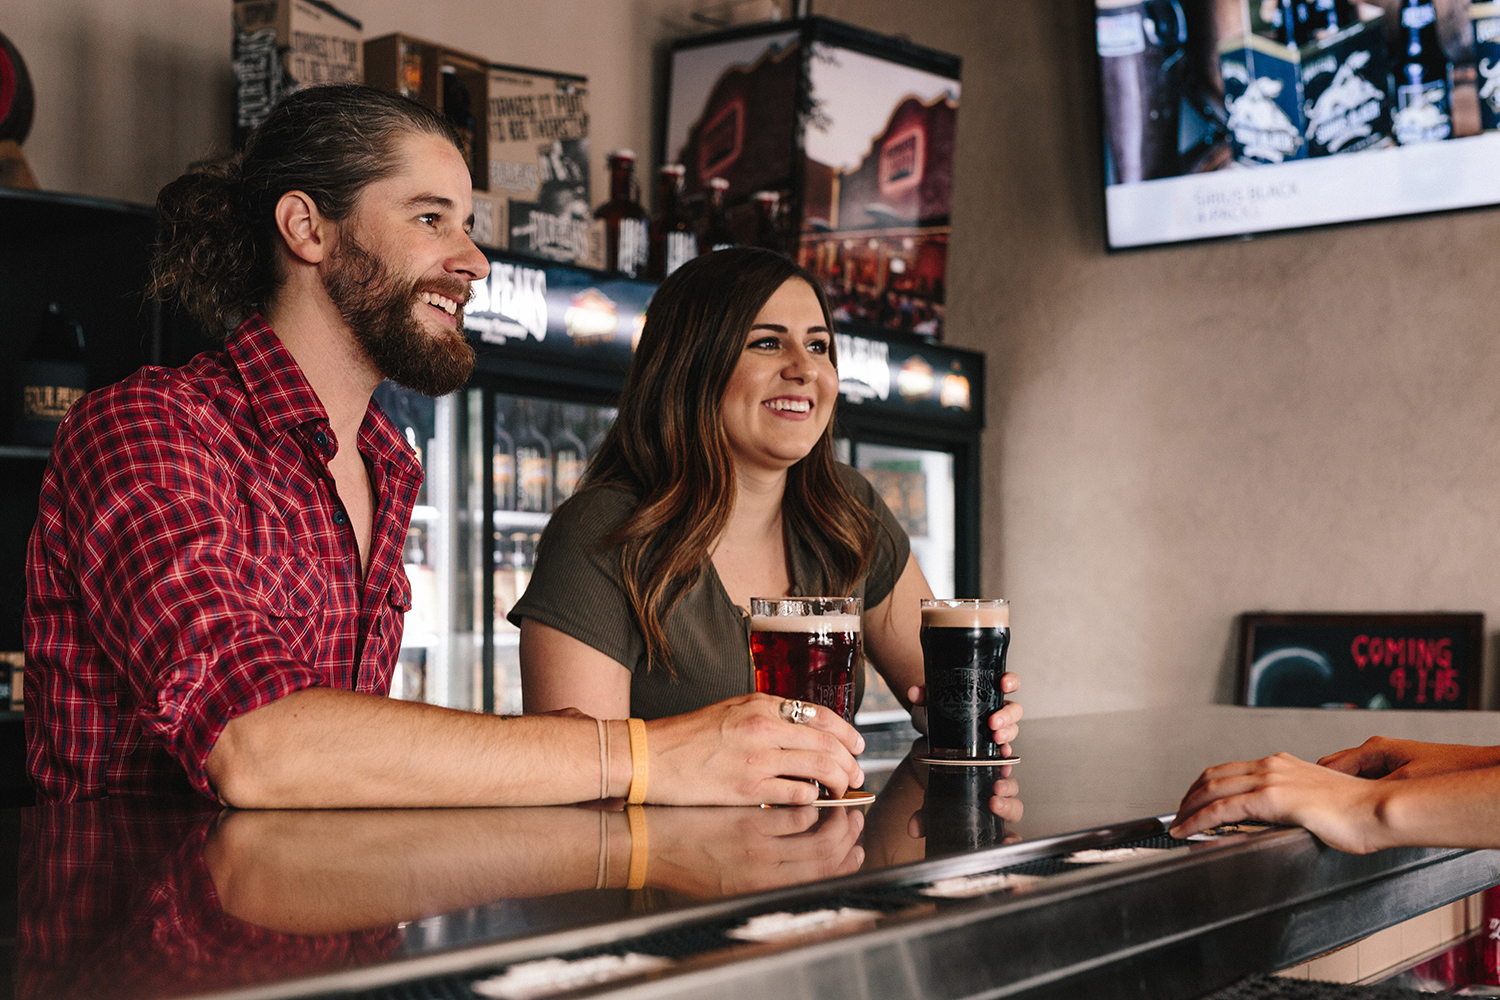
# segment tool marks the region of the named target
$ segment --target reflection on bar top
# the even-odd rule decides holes
[[[647,808],[644,869],[632,872],[631,827],[619,805],[512,809],[221,812],[212,802],[117,799],[22,809],[4,846],[19,856],[0,860],[19,870],[17,997],[154,997],[200,993],[376,964],[481,942],[504,942],[691,909],[706,901],[771,892],[778,898],[821,880],[921,861],[927,852],[915,820],[954,824],[941,832],[947,844],[961,837],[981,802],[926,802],[927,769],[904,761],[868,809]],[[1025,838],[1009,857],[1043,837],[1170,813],[1191,779],[1206,765],[1286,748],[1306,758],[1355,744],[1374,731],[1413,738],[1490,743],[1496,720],[1491,713],[1360,713],[1194,706],[1023,722],[1023,762],[1012,770],[1026,804],[1024,820],[1005,831]],[[1030,862],[1026,873],[1062,878],[1106,877],[1099,866],[1064,865],[1059,857]],[[959,854],[943,862],[945,877],[981,873],[995,863]],[[1010,878],[986,892],[1038,891],[1031,882]],[[1216,850],[1234,838],[1167,851]],[[1161,830],[1148,818],[1134,836]],[[646,888],[624,889],[634,874]],[[1157,837],[1149,846],[1178,847]]]

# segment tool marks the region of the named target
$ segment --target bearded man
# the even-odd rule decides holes
[[[864,746],[858,734],[831,711],[794,726],[778,700],[756,694],[638,727],[570,712],[506,719],[390,700],[387,694],[410,598],[400,556],[422,473],[413,453],[370,396],[384,377],[433,396],[462,387],[474,363],[461,323],[470,285],[490,267],[471,239],[471,185],[457,136],[441,117],[409,100],[359,86],[329,86],[306,90],[284,100],[233,159],[198,167],[163,189],[158,202],[163,228],[152,291],[186,306],[209,330],[228,331],[225,346],[174,370],[148,368],[77,403],[60,427],[29,548],[26,616],[28,768],[41,801],[75,800],[138,792],[191,791],[240,807],[422,806],[559,803],[627,795],[664,803],[810,803],[816,779],[838,794],[864,780],[852,755]]]

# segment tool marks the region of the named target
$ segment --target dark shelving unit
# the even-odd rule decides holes
[[[163,311],[146,298],[150,251],[156,236],[156,214],[152,207],[75,195],[0,188],[0,377],[4,403],[0,408],[0,650],[22,649],[21,623],[25,597],[25,554],[48,456],[48,449],[8,444],[14,416],[12,375],[51,301],[84,327],[90,390],[116,382],[146,364],[178,364],[207,345],[193,324]],[[0,711],[0,805],[26,804],[32,798],[24,761],[24,718],[21,712]]]

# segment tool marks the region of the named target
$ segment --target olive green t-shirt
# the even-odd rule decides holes
[[[658,664],[647,671],[645,642],[621,585],[618,547],[599,552],[600,541],[630,515],[637,498],[620,488],[587,490],[559,508],[546,529],[529,586],[507,616],[514,625],[527,617],[562,631],[611,657],[631,671],[631,715],[649,720],[689,712],[721,700],[756,690],[749,650],[749,618],[730,600],[710,559],[697,581],[663,622],[677,677]],[[871,485],[854,469],[842,465],[837,468],[846,487],[879,517],[886,530],[877,532],[876,550],[866,575],[853,590],[868,612],[889,595],[908,560],[910,545],[904,531]],[[823,593],[823,581],[811,549],[789,532],[791,596],[817,596]],[[863,672],[857,672],[856,703],[863,693]]]

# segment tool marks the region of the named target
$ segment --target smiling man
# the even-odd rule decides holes
[[[370,396],[384,377],[434,396],[454,391],[468,380],[474,356],[462,333],[462,306],[489,263],[469,237],[472,189],[457,137],[439,116],[411,101],[359,86],[306,89],[282,102],[234,159],[196,168],[163,190],[155,293],[183,303],[210,330],[229,330],[224,347],[175,370],[149,368],[76,404],[59,431],[29,549],[26,617],[28,766],[41,800],[77,800],[136,792],[192,791],[247,808],[523,804],[643,795],[662,803],[797,802],[814,796],[812,786],[785,776],[815,778],[840,789],[863,778],[851,754],[862,746],[858,733],[828,712],[800,727],[778,716],[779,701],[762,695],[733,699],[629,733],[625,720],[598,721],[575,712],[508,720],[386,699],[410,593],[400,556],[422,473],[413,454]]]

